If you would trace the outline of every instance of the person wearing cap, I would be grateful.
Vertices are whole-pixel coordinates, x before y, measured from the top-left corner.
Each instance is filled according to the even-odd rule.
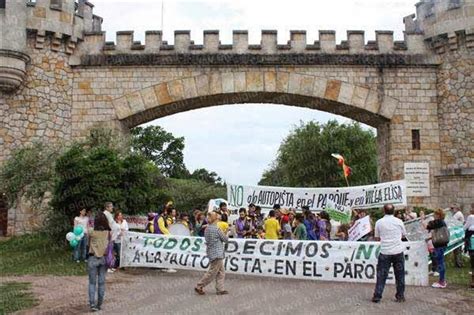
[[[458,204],[455,203],[451,205],[450,210],[451,210],[453,219],[460,223],[458,224],[464,225],[464,220],[465,222],[464,216]],[[462,249],[461,247],[457,247],[457,248],[453,250],[453,254],[455,266],[458,268],[463,268]]]

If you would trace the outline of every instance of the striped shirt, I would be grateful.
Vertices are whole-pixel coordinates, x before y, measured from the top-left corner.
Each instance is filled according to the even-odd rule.
[[[207,226],[204,235],[207,247],[206,250],[210,263],[216,259],[224,259],[225,245],[228,241],[228,238],[224,234],[220,228],[215,224],[211,224]]]

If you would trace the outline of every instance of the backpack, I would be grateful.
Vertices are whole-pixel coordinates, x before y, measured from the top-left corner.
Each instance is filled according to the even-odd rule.
[[[432,241],[434,248],[439,248],[447,246],[449,242],[450,236],[449,230],[448,230],[447,226],[442,226],[442,227],[432,230],[431,234],[432,238]]]

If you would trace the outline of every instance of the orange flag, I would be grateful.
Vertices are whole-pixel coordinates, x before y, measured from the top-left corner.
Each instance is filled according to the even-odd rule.
[[[351,174],[352,170],[351,169],[348,165],[345,164],[345,161],[343,156],[339,154],[333,154],[335,153],[331,154],[334,158],[338,159],[338,165],[342,167],[344,177],[347,179]]]

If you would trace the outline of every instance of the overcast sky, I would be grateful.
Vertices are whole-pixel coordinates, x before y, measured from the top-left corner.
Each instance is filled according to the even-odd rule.
[[[283,44],[289,41],[289,30],[306,30],[308,43],[312,43],[318,39],[318,30],[336,30],[336,41],[346,40],[346,30],[366,30],[365,40],[375,40],[375,30],[393,30],[396,41],[403,39],[403,27],[402,18],[415,12],[415,0],[240,0],[186,0],[164,0],[163,36],[169,43],[173,43],[174,30],[191,30],[191,37],[197,45],[203,42],[203,30],[220,30],[220,39],[223,44],[232,44],[232,30],[249,30],[249,44],[259,44],[262,29],[271,29],[278,30],[278,42]],[[350,121],[345,118],[314,110],[278,105],[244,104],[213,107],[186,112],[158,119],[149,123],[159,125],[177,136],[185,136],[185,163],[190,170],[203,167],[215,171],[229,183],[242,184],[257,184],[263,171],[275,158],[281,141],[296,124],[313,120],[324,122],[330,119],[337,119],[344,123]],[[162,0],[94,0],[94,13],[104,18],[103,28],[107,33],[107,40],[115,41],[115,31],[126,30],[135,30],[135,40],[144,41],[145,30],[160,30],[162,23],[161,16]]]

